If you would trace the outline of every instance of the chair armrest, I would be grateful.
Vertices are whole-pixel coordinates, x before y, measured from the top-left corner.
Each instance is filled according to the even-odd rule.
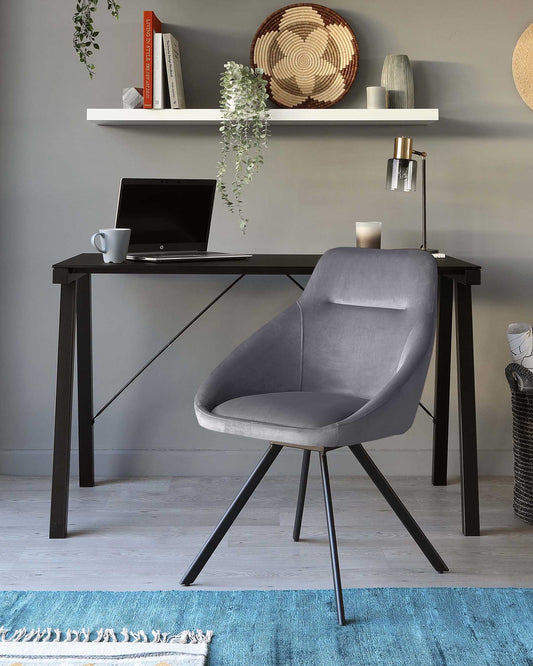
[[[341,439],[355,435],[358,443],[378,439],[405,432],[412,425],[423,389],[433,348],[434,330],[430,332],[420,326],[412,330],[406,342],[401,365],[387,384],[358,411],[338,423],[339,435]]]
[[[300,306],[295,303],[256,332],[231,352],[215,369],[200,387],[195,398],[195,409],[209,412],[219,404],[236,397],[263,393],[300,390],[301,380],[302,344],[302,324]]]

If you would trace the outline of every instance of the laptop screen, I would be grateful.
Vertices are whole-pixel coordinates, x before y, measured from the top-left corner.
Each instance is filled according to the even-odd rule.
[[[125,178],[121,181],[116,220],[116,228],[131,228],[130,251],[151,251],[206,250],[207,246],[215,192],[216,180],[178,179],[147,179]]]

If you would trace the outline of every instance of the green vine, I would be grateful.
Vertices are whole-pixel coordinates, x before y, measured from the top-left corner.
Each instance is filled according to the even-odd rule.
[[[95,50],[99,50],[100,47],[96,41],[99,32],[94,30],[93,15],[97,8],[98,0],[78,0],[76,4],[76,9],[73,20],[75,26],[73,40],[74,49],[78,56],[81,63],[84,64],[91,79],[93,78],[95,66],[89,61]],[[116,19],[118,19],[120,6],[115,0],[107,0],[107,8]]]
[[[269,112],[266,104],[268,97],[266,89],[267,83],[263,76],[263,70],[255,69],[230,61],[225,64],[221,77],[221,98],[222,120],[220,128],[221,138],[221,158],[218,164],[217,187],[223,201],[232,213],[238,212],[241,230],[245,232],[248,222],[243,209],[242,192],[244,187],[252,181],[254,175],[264,163],[262,152],[267,146]],[[233,154],[234,172],[231,186],[226,183],[228,163]]]

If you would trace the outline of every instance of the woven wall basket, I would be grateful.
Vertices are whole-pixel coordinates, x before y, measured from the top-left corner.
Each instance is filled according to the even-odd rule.
[[[324,108],[332,106],[342,98],[350,88],[356,76],[359,57],[357,40],[350,26],[339,14],[324,6],[306,3],[286,6],[271,14],[258,29],[251,47],[251,64],[264,70],[270,97],[278,106],[289,108]]]
[[[531,108],[533,108],[533,23],[523,33],[516,44],[513,55],[512,64],[512,68],[515,85],[524,102]]]

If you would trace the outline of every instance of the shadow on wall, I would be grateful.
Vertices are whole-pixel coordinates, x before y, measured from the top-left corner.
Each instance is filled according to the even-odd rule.
[[[476,229],[454,229],[447,232],[442,230],[432,231],[432,239],[447,253],[447,245],[454,245],[450,254],[462,257],[474,263],[479,262],[482,267],[480,287],[475,287],[475,301],[501,305],[505,304],[505,309],[516,308],[522,311],[526,308],[533,313],[533,266],[529,250],[532,245],[530,231],[526,228],[521,232],[508,220],[502,232],[485,229],[481,233]],[[461,253],[454,248],[465,248]]]
[[[249,63],[250,58],[249,49],[245,44],[251,44],[253,33],[250,34],[248,40],[239,30],[235,29],[231,32],[225,31],[210,30],[206,27],[196,28],[174,24],[166,23],[164,27],[174,34],[179,40],[182,57],[182,68],[187,107],[192,108],[213,108],[219,106],[220,77],[225,63],[231,60],[245,64]]]
[[[373,53],[375,44],[393,42],[394,34],[391,30],[387,30],[383,22],[371,20],[368,16],[354,12],[343,10],[339,12],[352,28],[358,42],[360,58],[356,78],[350,90],[336,107],[341,108],[366,108],[366,87],[380,85],[381,79],[381,71],[386,53],[383,53],[382,57],[369,59],[366,54]]]
[[[443,117],[437,125],[433,125],[431,131],[432,136],[437,137],[443,136],[452,137],[484,138],[527,139],[531,140],[533,127],[531,121],[517,122],[514,119],[507,122],[503,121],[460,121]],[[505,116],[506,111],[500,108],[497,112],[499,117]],[[508,112],[513,112],[511,107]]]
[[[463,105],[463,100],[467,100],[473,96],[479,84],[478,79],[479,75],[477,69],[472,65],[462,62],[416,60],[412,62],[413,68],[415,95],[415,106],[422,108],[430,108],[444,106],[452,104]]]
[[[526,118],[519,122],[514,115],[521,103],[518,97],[515,104],[479,108],[475,101],[479,84],[479,72],[474,66],[463,63],[419,60],[413,62],[415,89],[415,105],[419,108],[440,108],[442,116],[438,123],[430,127],[431,136],[451,136],[475,138],[532,138],[532,121]],[[469,111],[472,120],[451,118],[448,116],[463,114],[465,110]],[[501,119],[508,117],[507,121]]]
[[[525,257],[517,258],[509,263],[509,256],[506,254],[500,257],[483,259],[482,289],[479,296],[480,300],[487,302],[488,301],[501,304],[503,300],[507,309],[514,308],[519,312],[533,312],[533,266],[530,258]],[[526,233],[518,242],[526,243]],[[527,242],[531,243],[530,236]]]

